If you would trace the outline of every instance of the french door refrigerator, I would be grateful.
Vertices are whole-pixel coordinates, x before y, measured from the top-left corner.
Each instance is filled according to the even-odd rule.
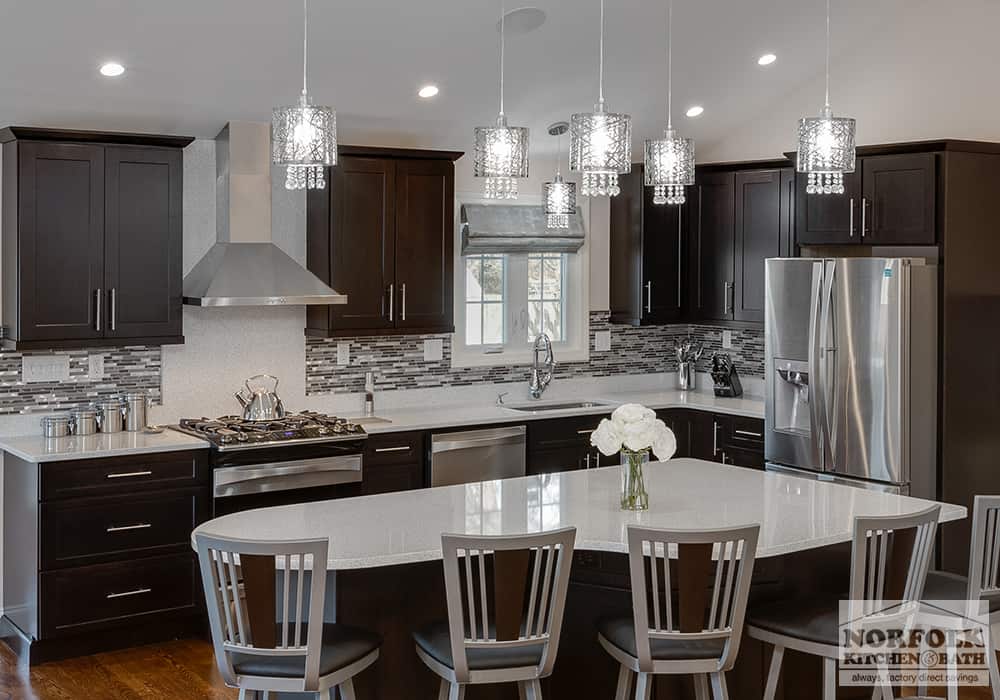
[[[765,337],[765,456],[768,469],[927,498],[936,496],[937,410],[937,267],[915,258],[780,258],[766,260]]]

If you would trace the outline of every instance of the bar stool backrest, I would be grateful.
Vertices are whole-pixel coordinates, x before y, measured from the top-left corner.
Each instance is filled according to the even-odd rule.
[[[459,683],[468,682],[470,675],[467,652],[471,649],[494,649],[543,646],[537,677],[550,675],[556,658],[575,540],[576,529],[571,527],[537,534],[509,536],[474,536],[442,534],[442,544],[450,638],[455,676]]]
[[[226,682],[235,685],[236,677],[232,662],[232,654],[266,657],[304,657],[303,691],[317,691],[322,640],[328,540],[324,539],[297,541],[262,541],[217,538],[198,533],[195,538],[217,664]],[[278,575],[282,579],[280,607],[278,611]],[[319,571],[322,575],[310,575],[313,570]]]
[[[968,581],[968,600],[987,600],[991,602],[1000,598],[1000,496],[976,495],[974,503],[974,507]]]
[[[679,641],[720,640],[724,642],[719,659],[719,670],[730,670],[735,662],[739,647],[759,535],[759,525],[737,528],[700,531],[651,529],[633,526],[628,527],[629,557],[637,656],[640,670],[647,673],[653,670],[651,640],[672,640]],[[675,562],[675,573],[671,573],[671,561]]]

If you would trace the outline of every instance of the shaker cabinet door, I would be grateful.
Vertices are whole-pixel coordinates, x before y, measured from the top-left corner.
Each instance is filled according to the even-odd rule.
[[[734,203],[735,173],[731,172],[701,173],[692,193],[691,257],[692,283],[691,316],[699,320],[733,320],[734,246]]]
[[[182,154],[181,150],[132,147],[108,147],[106,152],[105,201],[105,336],[116,338],[169,337],[182,335]]]
[[[934,245],[936,240],[936,155],[932,153],[908,154],[864,157],[861,164],[863,175],[863,203],[866,208],[864,242],[875,245]]]
[[[653,204],[653,187],[643,187],[644,211],[642,237],[642,284],[641,297],[643,322],[661,324],[680,320],[682,313],[682,245],[683,241],[682,216],[686,211],[681,205]]]
[[[861,162],[859,161],[855,172],[844,175],[845,194],[806,194],[808,175],[801,173],[796,173],[796,243],[803,245],[861,244]]]
[[[79,144],[61,144],[25,141],[18,144],[18,263],[16,267],[7,266],[7,271],[17,270],[18,305],[20,312],[15,337],[21,341],[90,339],[102,337],[106,315],[103,308],[104,294],[104,147]]]
[[[735,180],[736,187],[735,202],[735,264],[734,291],[732,296],[734,320],[763,323],[765,290],[764,279],[764,261],[771,257],[780,257],[784,252],[781,232],[787,228],[785,218],[785,199],[782,187],[782,170],[770,170],[737,172]]]

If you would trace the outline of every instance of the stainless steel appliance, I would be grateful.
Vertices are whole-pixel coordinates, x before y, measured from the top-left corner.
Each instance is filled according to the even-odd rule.
[[[496,428],[434,434],[431,438],[431,457],[430,476],[431,486],[442,486],[524,476],[526,472],[526,429],[523,425]]]
[[[363,473],[362,453],[367,435],[362,427],[339,418],[312,412],[304,412],[269,421],[248,421],[234,415],[215,419],[183,419],[173,429],[208,440],[211,446],[210,461],[213,472],[214,515],[218,515],[260,507],[321,500],[359,494]]]
[[[246,396],[242,391],[233,394],[243,409],[243,419],[250,421],[269,421],[285,417],[285,410],[282,402],[277,393],[277,389],[279,382],[278,378],[267,374],[259,374],[245,380]]]
[[[770,470],[798,469],[800,474],[933,499],[936,491],[937,381],[937,267],[915,258],[839,258],[835,259],[771,259],[766,261],[765,372],[765,457]]]

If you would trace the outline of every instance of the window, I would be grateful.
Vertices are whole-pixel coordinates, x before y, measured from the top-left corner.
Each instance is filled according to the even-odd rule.
[[[466,258],[465,305],[465,343],[470,346],[501,345],[505,340],[505,298],[506,258],[501,255],[481,255]]]
[[[535,338],[545,332],[553,342],[561,342],[564,337],[564,286],[566,259],[566,254],[533,254],[528,256],[528,327],[527,340],[532,343]]]

